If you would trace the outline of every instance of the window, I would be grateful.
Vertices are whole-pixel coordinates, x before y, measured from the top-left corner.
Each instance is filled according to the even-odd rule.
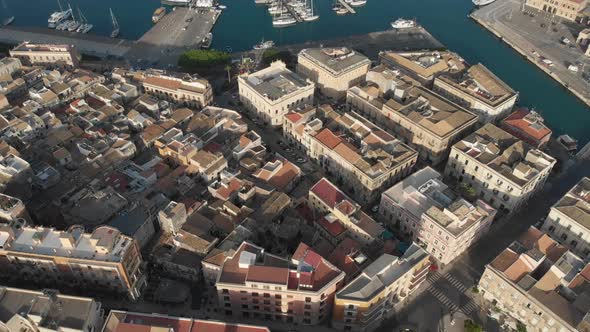
[[[310,297],[306,297],[305,300],[305,302],[311,302],[311,298]]]
[[[565,239],[566,241],[568,237],[567,234],[565,234],[565,233],[561,235],[561,239],[565,241]]]
[[[570,244],[572,247],[576,247],[578,243],[576,240],[572,240],[570,243]]]
[[[549,232],[553,232],[555,229],[556,228],[552,225],[553,226],[549,226],[548,230]]]

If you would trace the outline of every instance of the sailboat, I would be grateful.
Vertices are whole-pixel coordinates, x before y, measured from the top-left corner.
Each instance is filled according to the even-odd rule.
[[[310,1],[310,5],[309,8],[306,9],[306,14],[303,19],[305,20],[303,21],[314,21],[318,19],[319,19],[319,15],[315,15],[314,12],[314,5],[313,0],[308,0]]]
[[[85,34],[89,32],[93,28],[93,24],[88,23],[88,22],[82,11],[81,11],[79,7],[78,8],[78,14],[80,18],[81,22],[81,23],[76,32]]]
[[[9,25],[14,21],[15,17],[13,16],[8,16],[7,18],[2,21],[2,25],[5,26]],[[5,0],[2,0],[2,6],[4,10],[5,13],[9,13],[8,8],[5,2]]]
[[[115,38],[119,36],[120,30],[118,23],[114,14],[111,8],[109,8],[110,13],[112,21],[113,29],[112,33],[111,34],[111,38]]]
[[[59,0],[57,1],[58,3],[59,11],[53,12],[48,19],[48,28],[57,28],[57,26],[61,24],[66,20],[72,15],[72,13],[70,9],[64,11]]]
[[[76,18],[73,12],[72,13],[72,20],[68,25],[66,29],[70,32],[74,32],[80,27],[80,23]],[[71,10],[71,6],[69,9]]]
[[[285,27],[290,26],[296,23],[297,22],[296,20],[291,14],[287,13],[282,13],[277,16],[273,17],[273,22],[272,20],[273,27]],[[283,3],[281,1],[281,8],[283,7]]]

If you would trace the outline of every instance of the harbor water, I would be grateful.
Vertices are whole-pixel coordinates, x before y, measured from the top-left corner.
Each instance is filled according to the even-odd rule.
[[[337,16],[331,9],[333,0],[314,0],[316,11],[320,16],[318,21],[301,23],[290,27],[278,29],[272,27],[272,20],[265,7],[255,5],[253,0],[219,0],[228,7],[221,16],[213,30],[213,48],[234,51],[248,50],[262,39],[273,40],[279,45],[302,42],[308,40],[321,40],[388,29],[389,23],[399,17],[414,18],[450,49],[457,52],[472,64],[481,62],[520,93],[520,105],[537,108],[556,135],[568,133],[584,144],[590,141],[590,109],[530,63],[466,16],[474,6],[470,0],[371,0],[363,7],[357,8],[355,15]],[[109,7],[113,10],[121,28],[121,38],[137,39],[152,26],[151,17],[154,10],[160,6],[159,0],[69,0],[73,9],[80,8],[86,17],[95,27],[92,33],[109,35],[111,30]],[[48,15],[58,7],[55,0],[4,0],[8,8],[0,8],[0,18],[10,15],[16,15],[15,26],[46,26]]]

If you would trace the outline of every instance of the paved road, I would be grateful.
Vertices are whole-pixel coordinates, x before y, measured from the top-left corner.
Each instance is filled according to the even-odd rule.
[[[590,176],[590,159],[578,163],[571,167],[565,175],[551,179],[547,184],[544,191],[533,197],[529,202],[520,212],[509,218],[497,221],[492,227],[489,233],[485,236],[473,247],[444,269],[431,274],[423,285],[409,299],[396,317],[388,321],[381,327],[379,331],[394,331],[396,326],[407,324],[417,326],[419,332],[430,332],[439,331],[438,323],[445,314],[459,310],[469,317],[478,319],[485,323],[486,317],[481,311],[476,297],[471,291],[472,287],[476,285],[487,264],[529,227],[534,224],[547,214],[551,206],[559,199],[584,176]],[[493,331],[489,326],[496,325],[494,321],[489,323],[487,331]]]
[[[519,48],[526,56],[528,60],[540,66],[556,79],[566,82],[569,86],[587,100],[590,100],[590,83],[583,79],[582,72],[590,73],[590,60],[579,47],[575,45],[578,27],[572,25],[566,26],[560,19],[527,7],[522,7],[522,0],[499,0],[474,12],[471,16],[487,25],[507,41]],[[568,70],[568,65],[579,63],[579,73]],[[572,46],[570,47],[560,42],[564,36],[571,41]],[[542,63],[543,58],[551,60],[554,65],[549,67]]]

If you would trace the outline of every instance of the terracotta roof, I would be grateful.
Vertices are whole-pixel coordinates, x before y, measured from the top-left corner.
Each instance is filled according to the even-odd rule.
[[[173,90],[179,89],[182,84],[181,81],[168,79],[159,77],[158,77],[151,76],[144,79],[143,83]]]
[[[342,142],[342,139],[334,135],[332,131],[326,128],[325,128],[315,136],[316,139],[329,148],[332,149]]]
[[[509,249],[506,249],[495,258],[490,265],[496,269],[503,272],[507,269],[518,259],[519,255],[513,251]]]
[[[509,279],[516,283],[518,283],[526,274],[531,272],[532,271],[528,265],[521,259],[519,258],[507,269],[504,272],[505,276]]]
[[[246,281],[256,282],[260,282],[278,284],[286,285],[288,280],[288,269],[280,267],[262,266],[255,265],[250,267],[248,270]]]
[[[293,113],[293,112],[285,115],[285,118],[291,122],[294,123],[298,122],[302,117],[303,116],[298,113]]]
[[[527,109],[521,109],[511,114],[503,121],[505,124],[518,129],[536,140],[540,140],[547,136],[553,132],[549,128],[543,125],[533,126],[534,125],[524,118],[531,112]]]
[[[327,205],[332,209],[338,203],[347,197],[340,191],[340,190],[329,181],[325,178],[323,178],[315,184],[310,190],[310,191],[320,199]]]
[[[269,328],[258,326],[239,324],[233,324],[220,322],[199,320],[195,320],[191,332],[270,332]]]
[[[337,220],[332,221],[334,222],[330,222],[323,217],[316,221],[317,225],[318,224],[323,228],[331,235],[334,237],[337,237],[346,231],[346,228]]]

